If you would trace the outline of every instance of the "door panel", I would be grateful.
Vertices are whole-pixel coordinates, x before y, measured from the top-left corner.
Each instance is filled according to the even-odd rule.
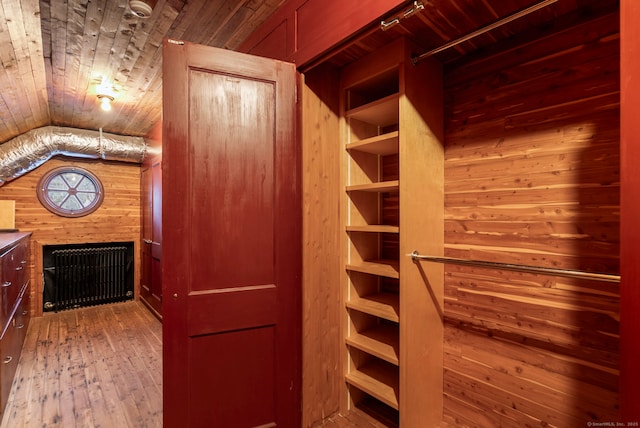
[[[151,229],[152,233],[151,256],[151,285],[150,283],[151,295],[153,300],[152,305],[161,315],[162,287],[161,267],[162,259],[162,164],[159,158],[152,162],[151,172],[153,181],[152,188],[152,222]]]
[[[163,53],[163,239],[164,247],[162,277],[163,287],[164,427],[246,427],[267,426],[298,427],[300,423],[300,391],[301,338],[300,325],[301,217],[298,149],[295,130],[296,116],[296,74],[294,65],[219,49],[166,40]]]
[[[190,210],[192,243],[194,248],[209,248],[208,252],[194,251],[192,255],[194,261],[192,290],[239,287],[274,283],[274,203],[275,189],[274,168],[275,120],[273,83],[199,70],[190,70],[190,122],[189,127],[191,156],[190,161],[190,180],[192,186]],[[202,125],[215,122],[215,127]],[[195,108],[201,105],[208,108]]]
[[[214,361],[204,358],[195,360],[194,364],[189,366],[189,377],[195,382],[190,389],[198,392],[189,403],[189,427],[254,427],[268,425],[272,421],[276,427],[275,384],[275,375],[274,368],[276,351],[275,346],[275,326],[243,330],[230,334],[222,334],[195,336],[190,339],[190,353],[198,355],[215,355],[216,370],[211,370],[210,364]],[[211,397],[219,397],[219,391],[224,391],[224,401],[211,402]],[[240,363],[237,356],[244,356]]]
[[[275,325],[277,321],[277,289],[274,285],[224,289],[216,290],[221,292],[202,294],[196,299],[191,299],[189,315],[189,336],[215,333],[233,330]],[[216,306],[224,307],[225,311],[215,311],[210,313],[210,308]]]
[[[150,207],[152,206],[151,191],[151,171],[149,167],[143,166],[141,170],[141,194],[142,238],[141,249],[142,249],[141,272],[141,285],[140,296],[144,303],[150,299],[151,293],[150,287],[151,275],[151,254],[150,250],[145,242],[151,228],[151,218]]]
[[[159,157],[154,159],[148,165],[143,166],[141,179],[142,193],[142,235],[143,239],[142,248],[141,298],[157,315],[161,316],[162,287],[161,283],[162,235],[162,219],[161,214],[162,200],[161,161]]]

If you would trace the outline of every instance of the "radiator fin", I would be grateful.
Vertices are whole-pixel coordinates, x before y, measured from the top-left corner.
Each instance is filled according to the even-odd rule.
[[[52,251],[53,269],[48,269],[54,276],[54,287],[48,297],[52,300],[45,301],[44,311],[55,311],[129,300],[133,299],[133,291],[127,280],[127,272],[129,268],[127,260],[127,247],[121,246],[112,246],[114,247],[65,249]]]

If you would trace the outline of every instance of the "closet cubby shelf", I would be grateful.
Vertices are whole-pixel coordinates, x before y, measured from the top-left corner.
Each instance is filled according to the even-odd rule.
[[[352,109],[345,112],[345,116],[350,119],[353,119],[381,127],[390,126],[399,122],[399,111],[398,106],[399,94],[395,93],[386,97],[382,98],[361,106]]]
[[[354,263],[348,263],[345,268],[349,270],[397,279],[400,277],[399,272],[399,262],[392,260],[371,260]]]
[[[399,192],[399,180],[391,180],[393,181],[388,181],[372,183],[351,185],[346,186],[346,191],[349,192],[355,191],[376,192],[382,193],[387,192]]]
[[[397,410],[399,408],[398,403],[399,379],[397,369],[390,367],[385,363],[374,360],[351,372],[346,375],[346,381],[350,384]]]
[[[389,325],[380,325],[361,332],[350,335],[346,340],[347,344],[367,353],[384,360],[396,366],[399,366],[399,332],[397,326]]]
[[[350,150],[354,150],[371,154],[384,156],[398,153],[399,149],[399,132],[397,131],[387,133],[368,138],[355,142],[346,145],[346,149]]]
[[[346,226],[346,231],[351,232],[370,232],[375,233],[373,232],[388,233],[399,233],[399,226],[385,225],[365,225],[361,226],[351,225]]]
[[[394,322],[399,322],[399,295],[388,293],[379,293],[362,297],[355,297],[346,302],[347,308],[355,310]]]

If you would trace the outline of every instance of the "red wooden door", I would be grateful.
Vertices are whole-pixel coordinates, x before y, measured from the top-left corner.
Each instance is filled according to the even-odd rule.
[[[296,71],[292,64],[194,44],[165,40],[163,48],[163,293],[164,427],[300,427],[300,396],[301,334],[300,330],[301,222],[299,171],[299,152],[296,141]]]
[[[143,166],[141,179],[143,200],[142,201],[143,234],[142,255],[141,298],[160,317],[162,310],[161,262],[162,258],[162,194],[161,157],[156,157],[147,165]]]

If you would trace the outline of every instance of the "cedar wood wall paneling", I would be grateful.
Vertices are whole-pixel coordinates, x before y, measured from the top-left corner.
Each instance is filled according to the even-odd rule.
[[[447,256],[619,274],[619,14],[612,15],[507,52],[498,53],[446,71],[445,76],[445,252]],[[586,426],[588,421],[618,421],[619,341],[619,284],[606,283],[447,265],[445,276],[445,320],[444,365],[445,421],[455,426],[494,427],[548,426],[567,427]]]
[[[140,193],[140,166],[136,164],[90,160],[80,160],[61,157],[55,157],[49,161],[32,171],[0,187],[0,199],[16,200],[16,228],[24,232],[32,232],[30,251],[32,311],[35,315],[42,314],[42,246],[50,244],[112,242],[134,241],[135,277],[136,297],[138,293],[140,266],[139,250],[141,218]],[[90,215],[77,218],[64,218],[51,213],[41,205],[36,195],[36,189],[39,179],[48,171],[59,166],[75,166],[84,168],[94,173],[102,182],[104,189],[104,199],[100,208]]]
[[[344,387],[340,362],[341,321],[343,313],[340,304],[340,233],[339,220],[340,168],[341,148],[338,129],[339,101],[336,87],[339,77],[335,70],[320,67],[306,74],[302,92],[302,127],[301,131],[302,151],[303,220],[302,337],[302,427],[313,426],[338,411],[340,388]]]

